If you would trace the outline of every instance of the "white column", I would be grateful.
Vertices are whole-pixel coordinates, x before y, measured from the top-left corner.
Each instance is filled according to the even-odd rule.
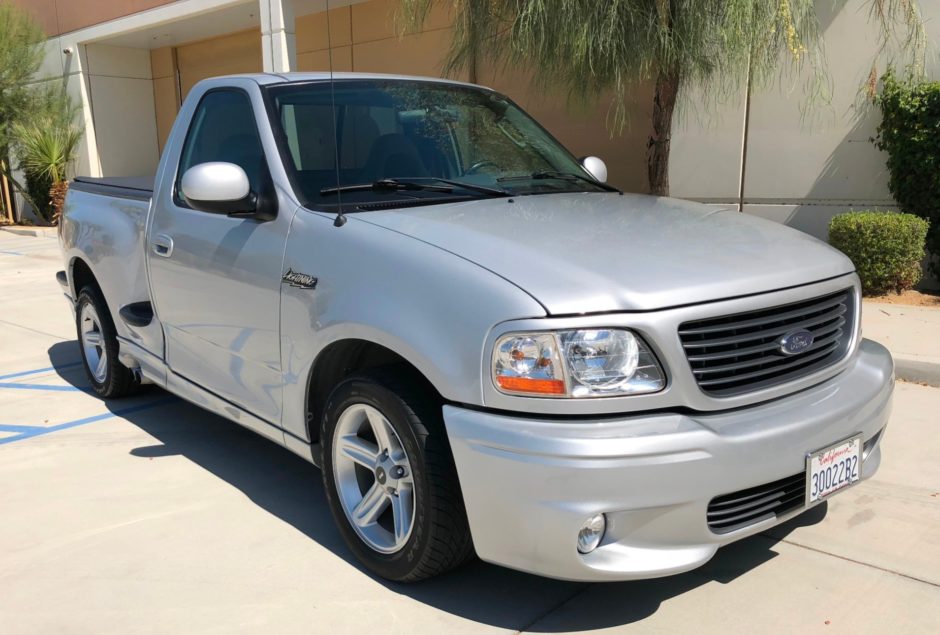
[[[79,116],[84,127],[84,133],[74,171],[78,175],[102,176],[102,169],[97,144],[97,138],[93,116],[93,106],[88,71],[88,65],[85,46],[77,43],[68,42],[63,39],[64,48],[73,51],[65,57],[63,63],[68,91],[75,104],[80,104]]]
[[[260,12],[263,60],[263,71],[276,73],[289,72],[296,70],[296,48],[295,21],[292,0],[260,0]]]

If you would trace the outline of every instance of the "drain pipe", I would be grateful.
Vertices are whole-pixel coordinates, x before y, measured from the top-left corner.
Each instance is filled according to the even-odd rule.
[[[739,185],[738,200],[739,212],[743,213],[745,190],[746,167],[748,144],[751,106],[752,75],[750,59],[747,70],[747,79],[745,89],[745,108],[742,138],[741,157],[741,161],[739,175]]]

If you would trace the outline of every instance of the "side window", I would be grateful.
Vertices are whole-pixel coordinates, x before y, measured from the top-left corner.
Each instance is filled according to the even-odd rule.
[[[217,90],[206,94],[197,107],[182,151],[177,177],[177,190],[181,179],[186,170],[197,164],[215,161],[223,161],[240,165],[246,172],[252,191],[260,192],[265,178],[267,167],[250,100],[245,93],[233,90]]]

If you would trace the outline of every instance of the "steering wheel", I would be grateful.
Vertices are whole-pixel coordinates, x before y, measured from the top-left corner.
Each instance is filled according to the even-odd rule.
[[[469,175],[474,174],[480,170],[485,167],[493,167],[498,169],[499,166],[493,161],[489,160],[482,160],[475,163],[468,168],[464,171],[464,175]]]

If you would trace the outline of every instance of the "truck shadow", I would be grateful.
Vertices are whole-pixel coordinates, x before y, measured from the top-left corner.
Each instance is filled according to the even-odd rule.
[[[427,583],[403,585],[376,579],[394,592],[455,615],[487,625],[519,631],[552,632],[599,629],[638,622],[656,613],[662,603],[709,583],[725,584],[776,557],[774,546],[796,528],[821,522],[827,512],[825,503],[773,530],[773,536],[760,534],[721,549],[709,564],[689,573],[652,580],[618,583],[588,584],[549,580],[477,561]],[[180,455],[241,491],[259,507],[297,529],[364,574],[370,576],[349,553],[335,527],[322,488],[319,470],[289,451],[233,423],[176,398],[156,387],[146,387],[143,394],[130,400],[106,401],[107,408],[156,439],[158,443],[129,449],[131,455],[149,460]],[[80,388],[88,388],[82,370],[73,365],[78,353],[75,341],[53,345],[48,354],[62,379]]]

